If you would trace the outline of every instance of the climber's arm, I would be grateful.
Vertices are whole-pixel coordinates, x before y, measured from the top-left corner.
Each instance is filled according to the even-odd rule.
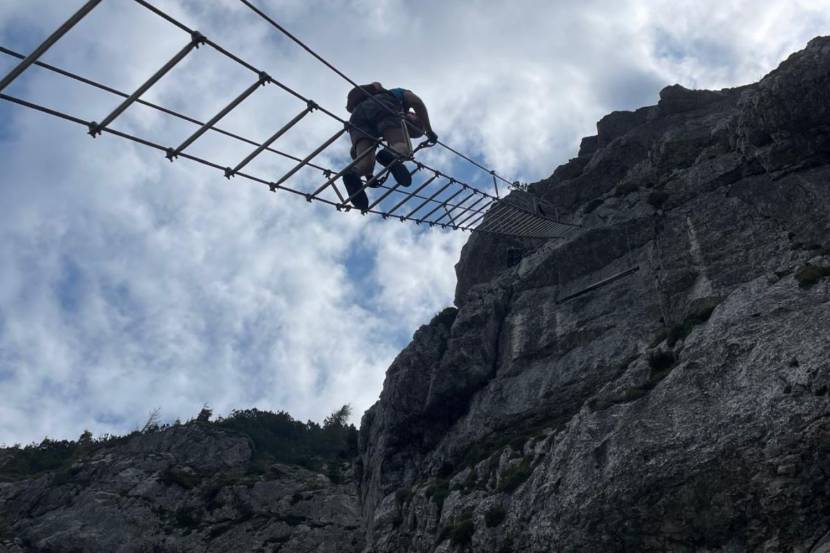
[[[406,102],[414,111],[423,126],[427,136],[433,142],[438,139],[432,128],[427,109],[423,101],[416,95],[407,89],[404,93]]]

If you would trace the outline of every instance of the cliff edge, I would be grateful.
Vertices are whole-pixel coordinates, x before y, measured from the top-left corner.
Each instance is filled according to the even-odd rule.
[[[696,91],[674,86],[662,90],[658,105],[608,115],[597,124],[598,135],[584,139],[578,156],[526,191],[553,204],[577,227],[566,239],[545,244],[473,234],[459,261],[456,304],[419,331],[389,369],[379,402],[364,415],[361,430],[361,499],[369,552],[650,551],[757,551],[830,552],[830,308],[830,37],[815,39],[757,84],[719,91]],[[611,278],[609,284],[572,298],[587,286]]]

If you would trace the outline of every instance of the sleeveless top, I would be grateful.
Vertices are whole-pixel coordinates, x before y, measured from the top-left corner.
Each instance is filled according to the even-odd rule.
[[[406,89],[400,88],[394,88],[387,91],[396,98],[402,107],[403,111],[406,112],[410,109],[406,101],[405,95],[404,93]]]

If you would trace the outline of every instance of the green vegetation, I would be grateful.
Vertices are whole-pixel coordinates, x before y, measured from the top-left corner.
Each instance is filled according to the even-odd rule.
[[[473,521],[471,515],[466,515],[455,523],[449,528],[449,535],[450,541],[453,545],[462,546],[470,543],[475,532],[475,526]]]
[[[695,326],[705,323],[710,317],[714,310],[720,303],[723,299],[716,297],[702,298],[693,302],[685,319],[671,328],[668,333],[667,344],[672,348],[678,340],[684,339],[691,333]]]
[[[663,205],[669,198],[669,194],[661,190],[657,190],[649,194],[647,201],[650,205],[656,209],[660,209]]]
[[[551,416],[547,413],[537,413],[527,416],[503,431],[494,432],[466,448],[464,456],[459,465],[459,469],[476,464],[506,447],[510,447],[514,458],[520,456],[524,445],[527,441],[544,435],[548,429],[558,429],[568,420],[564,415]]]
[[[489,528],[497,527],[505,520],[506,516],[506,512],[504,508],[500,506],[494,506],[488,510],[485,514],[484,518],[486,526]]]
[[[449,485],[449,481],[445,479],[438,479],[426,490],[425,495],[427,498],[432,500],[438,507],[439,512],[442,510],[444,502],[450,493]]]
[[[396,491],[395,495],[396,501],[399,505],[403,505],[411,501],[413,494],[412,490],[409,488],[401,488]]]
[[[633,192],[637,191],[640,187],[638,183],[631,181],[627,182],[621,183],[616,186],[613,195],[616,197],[620,197],[625,196]]]
[[[439,324],[448,328],[450,328],[454,322],[458,312],[458,309],[453,307],[448,307],[436,314],[430,322],[428,326],[434,326]]]
[[[226,418],[220,419],[210,425],[247,436],[255,447],[252,462],[252,472],[264,473],[272,463],[296,464],[318,472],[326,469],[333,481],[337,481],[340,477],[339,461],[349,460],[357,455],[357,429],[352,425],[347,424],[347,420],[352,412],[347,404],[325,419],[322,425],[309,421],[305,423],[295,420],[286,412],[271,412],[254,409],[234,411]]]
[[[285,412],[271,412],[254,409],[233,412],[227,417],[210,422],[211,412],[207,406],[203,408],[196,419],[183,426],[198,425],[205,428],[217,428],[248,437],[252,443],[254,452],[250,470],[254,474],[265,474],[273,463],[296,464],[317,471],[326,471],[334,483],[342,480],[342,464],[357,456],[357,429],[347,422],[351,412],[347,404],[327,417],[321,425],[312,421],[305,423],[295,420]],[[124,436],[105,436],[95,439],[86,430],[77,441],[43,439],[41,443],[0,449],[0,481],[13,481],[31,478],[46,473],[55,473],[56,483],[72,482],[77,472],[69,470],[73,463],[105,448],[123,444],[135,436],[168,430],[171,425],[159,425],[156,420],[157,415],[153,414],[142,431],[135,431]],[[161,474],[160,479],[163,483],[191,489],[199,484],[204,476],[172,466]]]
[[[58,441],[44,439],[39,445],[32,444],[22,448],[12,448],[18,450],[5,461],[0,469],[0,480],[8,481],[25,478],[45,472],[57,470],[66,467],[74,457],[76,446],[74,442],[64,440]]]
[[[202,480],[201,476],[193,471],[184,470],[179,467],[171,466],[164,470],[159,476],[159,481],[166,486],[176,485],[184,489],[189,490],[198,486]]]
[[[475,470],[471,469],[467,477],[463,483],[462,490],[462,494],[467,494],[473,491],[476,487],[478,483],[478,476]]]
[[[605,410],[614,405],[633,402],[643,397],[668,375],[677,363],[677,355],[671,350],[659,350],[650,353],[648,359],[650,370],[648,379],[643,383],[603,397],[591,399],[588,403],[589,408],[595,411]]]
[[[174,519],[177,527],[189,530],[196,528],[200,522],[195,509],[191,507],[183,507],[176,510],[174,515]]]
[[[509,446],[513,451],[515,455],[521,456],[524,446],[527,441],[527,436],[517,436],[509,442]]]
[[[652,380],[656,377],[667,375],[670,370],[675,364],[677,361],[677,355],[671,350],[657,350],[650,353],[648,357],[648,362],[651,369],[651,376],[650,380]]]
[[[823,278],[830,276],[830,266],[824,266],[814,265],[807,263],[796,271],[794,277],[799,284],[799,287],[803,289],[809,289],[817,283]]]
[[[22,447],[18,445],[8,448],[0,449],[0,482],[21,480],[31,478],[48,473],[56,473],[56,485],[70,482],[77,472],[69,470],[73,462],[89,455],[102,448],[117,445],[125,442],[133,436],[140,433],[136,431],[125,436],[117,437],[106,435],[93,440],[89,432],[85,430],[78,441],[45,439],[38,444],[34,443]]]
[[[604,200],[600,199],[594,199],[587,204],[584,209],[584,213],[587,214],[591,213],[604,203]]]
[[[520,463],[510,466],[502,475],[498,487],[498,491],[510,493],[514,491],[526,481],[532,475],[532,469],[528,459],[523,459]]]

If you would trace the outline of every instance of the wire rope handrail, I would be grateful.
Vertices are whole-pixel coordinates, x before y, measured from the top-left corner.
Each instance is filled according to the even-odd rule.
[[[271,191],[283,190],[348,211],[354,198],[368,187],[383,187],[384,194],[361,212],[374,214],[441,228],[534,238],[561,238],[577,225],[557,220],[499,199],[497,186],[496,197],[414,159],[414,153],[432,144],[426,141],[418,145],[410,156],[402,156],[391,149],[387,149],[400,160],[415,162],[416,167],[410,174],[426,169],[434,175],[411,192],[404,191],[399,184],[387,187],[384,183],[390,168],[366,180],[359,191],[344,196],[334,182],[355,162],[337,173],[311,161],[334,143],[348,130],[361,132],[372,138],[376,145],[385,146],[385,142],[374,137],[259,69],[145,0],[133,0],[139,5],[153,12],[189,35],[189,42],[131,94],[126,93],[39,61],[39,57],[101,1],[91,0],[65,23],[31,54],[27,57],[0,46],[0,52],[23,60],[0,81],[5,88],[33,64],[63,76],[122,97],[123,101],[99,123],[82,118],[6,94],[0,94],[0,99],[72,122],[85,125],[93,138],[105,132],[163,152],[171,161],[180,157],[220,170],[228,178],[239,176],[268,186]],[[201,121],[146,101],[140,97],[201,45],[209,47],[254,73],[257,79],[205,123]],[[272,84],[304,103],[306,107],[264,142],[260,143],[221,129],[216,124],[238,107],[259,88]],[[175,149],[110,127],[134,102],[200,126]],[[344,127],[303,159],[270,147],[274,142],[312,112],[321,112]],[[209,130],[240,141],[255,145],[256,149],[232,168],[185,151]],[[297,165],[276,181],[241,171],[265,150],[296,161]],[[284,184],[295,174],[304,167],[322,170],[328,181],[311,193]],[[418,206],[403,216],[393,213],[413,199],[423,200]],[[385,211],[381,203],[393,194],[404,196],[391,210]],[[336,200],[320,196],[330,189],[337,195]],[[431,210],[419,216],[415,214],[430,204]],[[438,179],[446,179],[446,183],[431,184]],[[462,200],[452,201],[466,191]],[[495,182],[497,175],[490,171]],[[439,189],[435,193],[428,186]]]

